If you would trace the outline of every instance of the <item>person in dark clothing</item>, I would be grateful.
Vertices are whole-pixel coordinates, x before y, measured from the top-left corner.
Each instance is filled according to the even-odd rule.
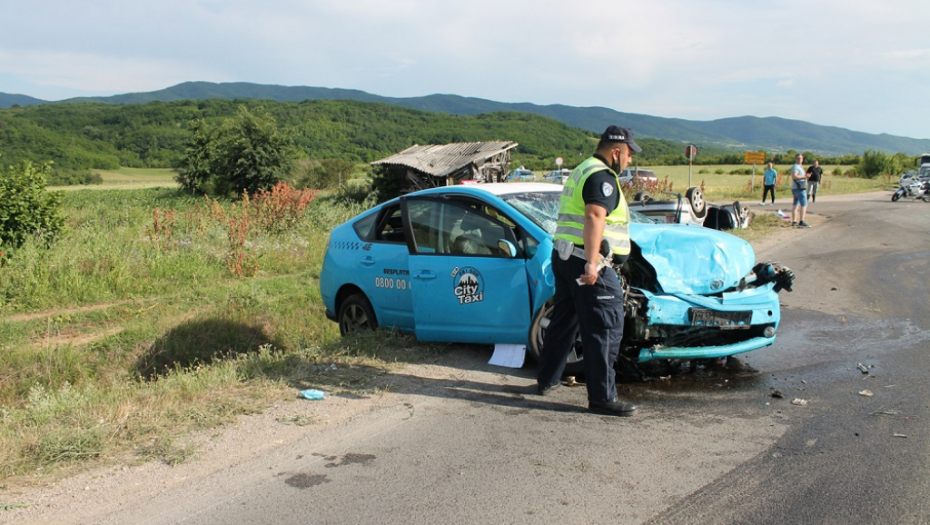
[[[813,203],[816,199],[817,192],[822,176],[822,169],[819,165],[819,161],[814,161],[814,164],[808,168],[806,172],[808,177],[808,186],[807,193],[808,199]]]
[[[619,278],[609,263],[624,260],[630,255],[629,211],[619,185],[618,175],[632,159],[633,151],[643,151],[635,142],[631,130],[611,125],[603,134],[594,155],[578,165],[567,180],[562,194],[552,256],[552,269],[555,279],[554,309],[544,336],[537,379],[538,394],[546,395],[558,385],[579,331],[584,351],[583,363],[590,411],[607,415],[630,416],[637,410],[635,406],[620,399],[616,389],[614,365],[619,353],[623,330],[623,292]]]

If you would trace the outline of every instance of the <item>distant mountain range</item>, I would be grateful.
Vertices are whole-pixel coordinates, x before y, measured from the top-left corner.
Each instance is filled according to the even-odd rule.
[[[293,102],[308,100],[350,100],[382,103],[426,111],[463,115],[508,111],[531,113],[550,117],[569,125],[598,133],[611,124],[618,123],[632,128],[637,135],[681,142],[719,146],[734,150],[781,152],[789,150],[805,151],[832,156],[859,154],[867,150],[916,155],[930,151],[930,140],[895,136],[887,134],[871,134],[776,117],[743,116],[707,121],[696,121],[619,112],[605,107],[577,107],[562,105],[539,105],[527,103],[506,103],[476,98],[438,94],[419,97],[402,98],[384,97],[357,90],[296,86],[266,85],[240,82],[234,83],[186,82],[165,89],[151,92],[122,94],[105,97],[81,97],[52,102],[27,96],[0,93],[0,108],[41,104],[88,102],[115,104],[142,104],[154,101],[167,101],[210,99],[264,99]]]

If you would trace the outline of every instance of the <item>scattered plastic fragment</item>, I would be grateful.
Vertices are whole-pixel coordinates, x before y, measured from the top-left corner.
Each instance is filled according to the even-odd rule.
[[[777,212],[776,212],[779,217],[783,219],[788,219],[790,218],[790,214],[784,212],[780,209],[778,209]]]
[[[315,389],[308,389],[300,392],[299,396],[306,399],[313,400],[321,400],[325,399],[325,394],[323,391]]]
[[[800,398],[796,398],[791,401],[791,404],[799,406],[807,406],[809,403],[809,401],[805,399]]]
[[[867,367],[860,362],[858,363],[857,364],[857,368],[864,374],[868,374],[869,372],[868,367]]]
[[[861,396],[867,397],[871,397],[874,395],[873,392],[867,389],[860,391],[857,393]]]
[[[893,437],[898,438],[907,438],[907,435],[903,434],[895,433],[894,432]]]
[[[566,379],[565,385],[571,387],[573,387],[579,385],[579,384],[576,380],[575,376],[568,376]]]
[[[782,398],[784,397],[782,393],[778,390],[774,390],[771,394],[771,397],[776,398]]]

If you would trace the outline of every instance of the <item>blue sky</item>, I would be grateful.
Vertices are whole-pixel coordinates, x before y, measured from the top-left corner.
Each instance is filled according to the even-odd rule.
[[[184,81],[243,82],[357,89],[384,96],[407,97],[444,93],[501,101],[609,107],[618,111],[703,121],[745,115],[782,117],[873,133],[930,139],[930,3],[925,0],[807,0],[803,1],[709,0],[493,0],[271,0],[0,0],[0,92],[28,95],[47,100],[159,90]]]

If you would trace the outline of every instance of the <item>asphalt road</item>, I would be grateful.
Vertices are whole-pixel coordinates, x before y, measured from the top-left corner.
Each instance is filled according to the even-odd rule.
[[[890,193],[850,197],[823,197],[811,206],[813,229],[784,231],[758,247],[758,260],[779,260],[797,272],[794,293],[783,293],[783,319],[776,344],[732,361],[725,367],[682,371],[666,379],[622,386],[622,394],[641,406],[635,418],[622,419],[586,413],[584,388],[558,388],[550,398],[534,396],[533,370],[509,370],[489,366],[487,347],[459,347],[441,365],[409,367],[385,379],[385,388],[375,395],[288,406],[286,411],[342,406],[349,415],[286,431],[246,424],[226,436],[225,458],[171,469],[150,467],[108,473],[88,482],[87,495],[97,503],[56,504],[19,515],[23,523],[216,524],[241,523],[296,524],[576,523],[657,524],[813,523],[930,524],[930,361],[930,309],[927,284],[930,279],[930,203],[890,202]],[[260,433],[263,446],[237,451],[235,433]]]

